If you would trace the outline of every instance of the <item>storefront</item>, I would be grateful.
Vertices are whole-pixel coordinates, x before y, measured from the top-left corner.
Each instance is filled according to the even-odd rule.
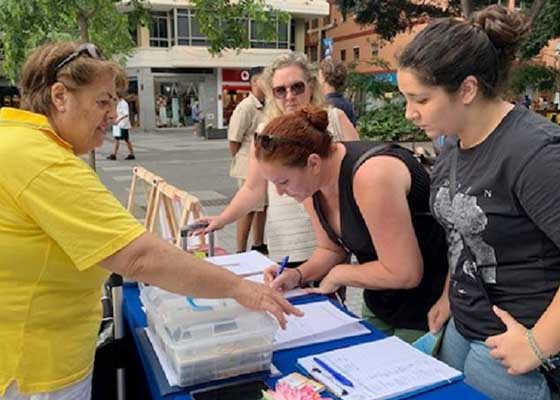
[[[235,108],[244,98],[248,96],[251,91],[250,78],[250,74],[248,69],[222,69],[222,81],[219,90],[223,106],[222,119],[224,128],[229,124],[229,120]]]
[[[191,77],[185,76],[168,76],[164,77],[154,77],[154,92],[155,104],[156,128],[178,128],[190,126],[197,120],[197,103],[199,102],[198,89],[196,80]]]
[[[162,129],[179,129],[192,126],[203,116],[211,125],[215,118],[217,107],[216,84],[216,70],[208,68],[141,68],[128,71],[131,82],[129,89],[129,98],[136,98],[138,113],[138,125],[142,130]],[[134,81],[134,90],[131,89]]]

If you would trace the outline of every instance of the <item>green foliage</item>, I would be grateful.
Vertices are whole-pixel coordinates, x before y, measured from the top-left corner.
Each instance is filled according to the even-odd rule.
[[[555,89],[557,84],[560,79],[560,71],[546,66],[529,64],[522,64],[514,69],[512,72],[510,88],[514,95],[519,95],[524,93],[527,89],[531,88],[540,91],[550,91]]]
[[[530,59],[538,54],[542,48],[546,46],[550,39],[560,37],[560,0],[547,0],[544,4],[543,9],[533,23],[532,28],[528,36],[522,45],[521,50],[521,55],[523,59]]]
[[[405,106],[402,104],[388,104],[380,108],[368,112],[358,119],[358,129],[361,138],[377,141],[419,141],[428,140],[423,131],[410,122],[405,117]]]
[[[362,115],[365,111],[367,98],[383,98],[385,93],[392,92],[396,90],[395,86],[387,82],[377,79],[375,75],[358,73],[352,70],[348,74],[346,84],[347,95],[352,99],[357,115]]]
[[[115,55],[126,56],[130,54],[134,46],[129,29],[129,15],[134,16],[138,22],[142,17],[142,1],[138,0],[131,1],[129,7],[133,14],[120,13],[117,8],[118,0],[1,0],[0,5],[0,40],[4,49],[3,73],[10,79],[15,82],[20,69],[27,55],[31,50],[48,41],[71,40],[91,41],[101,48],[107,58]]]
[[[276,39],[277,33],[277,21],[285,24],[289,22],[289,13],[270,8],[263,0],[240,0],[236,2],[229,0],[190,0],[196,10],[196,14],[201,30],[208,38],[208,49],[211,54],[219,54],[226,49],[240,49],[249,47],[249,19],[257,27],[258,37],[264,41],[272,41]]]
[[[384,40],[391,40],[398,34],[411,29],[416,23],[427,21],[429,17],[458,16],[463,15],[461,0],[449,0],[447,8],[443,9],[424,1],[396,0],[334,0],[343,14],[351,13],[356,22],[362,25],[370,25],[375,26],[376,31]],[[547,44],[550,39],[560,36],[560,0],[545,0],[543,8],[534,21],[529,35],[522,45],[522,58],[528,59],[538,54],[541,49]],[[497,2],[494,0],[469,0],[470,9],[478,10]],[[526,0],[522,2],[524,12],[529,12],[531,7],[536,0]]]

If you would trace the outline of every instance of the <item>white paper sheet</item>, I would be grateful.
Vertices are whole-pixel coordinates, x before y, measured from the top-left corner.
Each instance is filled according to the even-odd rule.
[[[240,276],[246,276],[258,274],[262,274],[264,269],[276,263],[259,252],[254,250],[252,251],[228,255],[211,257],[206,258],[206,260],[212,263],[223,267]]]
[[[302,296],[307,294],[304,289],[297,288],[284,292],[283,294],[286,299],[294,298],[295,297]],[[264,284],[264,274],[261,274],[257,275],[253,275],[246,278],[247,279],[252,281],[255,282]]]
[[[320,301],[296,306],[306,314],[302,317],[288,316],[287,330],[278,330],[275,339],[275,350],[285,349],[334,340],[347,337],[370,333],[368,329],[359,323],[360,319],[351,316],[343,312],[328,301]]]
[[[317,368],[322,369],[312,358],[317,357],[339,373],[351,381],[354,387],[342,386],[349,394],[343,397],[346,400],[368,400],[389,399],[456,380],[462,376],[460,372],[438,360],[421,352],[395,336],[383,339],[299,359],[298,363],[308,371]]]

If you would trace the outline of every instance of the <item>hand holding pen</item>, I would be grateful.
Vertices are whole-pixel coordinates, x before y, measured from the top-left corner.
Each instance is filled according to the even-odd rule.
[[[291,268],[286,268],[288,264],[289,259],[288,255],[282,259],[279,265],[274,265],[266,269],[264,273],[264,282],[268,285],[274,289],[284,292],[290,290],[298,286],[299,280],[299,273],[295,271]]]

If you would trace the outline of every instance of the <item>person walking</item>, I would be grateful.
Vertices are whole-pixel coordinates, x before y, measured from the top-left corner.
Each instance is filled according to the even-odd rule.
[[[119,148],[120,141],[124,141],[126,143],[129,153],[125,159],[126,160],[135,160],[134,150],[130,138],[130,133],[131,125],[129,111],[129,106],[123,93],[119,93],[119,100],[117,104],[116,111],[117,117],[114,123],[113,130],[114,130],[113,137],[115,138],[113,152],[106,158],[110,160],[116,160]]]

